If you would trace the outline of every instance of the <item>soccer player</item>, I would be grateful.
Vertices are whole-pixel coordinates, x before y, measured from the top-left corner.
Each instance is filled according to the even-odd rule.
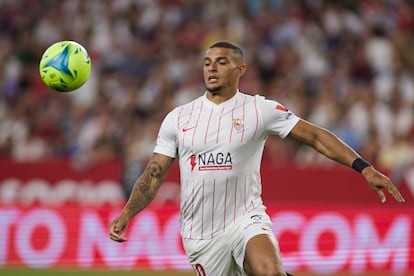
[[[378,171],[332,133],[300,118],[276,101],[243,93],[238,90],[239,79],[246,70],[242,51],[238,46],[226,41],[220,41],[210,46],[206,52],[203,68],[204,80],[207,90],[204,95],[171,111],[165,118],[160,128],[154,153],[142,175],[137,179],[128,201],[119,216],[110,223],[110,239],[120,242],[128,240],[122,235],[131,219],[148,205],[154,197],[175,159],[179,161],[181,190],[180,213],[181,234],[184,247],[191,264],[198,275],[287,275],[282,265],[278,243],[272,231],[271,221],[265,210],[261,196],[260,165],[265,142],[268,135],[277,135],[283,138],[289,137],[313,147],[318,152],[340,163],[356,170],[364,176],[368,184],[378,195],[383,203],[386,199],[384,190],[389,192],[398,202],[403,202],[404,198],[388,177]]]

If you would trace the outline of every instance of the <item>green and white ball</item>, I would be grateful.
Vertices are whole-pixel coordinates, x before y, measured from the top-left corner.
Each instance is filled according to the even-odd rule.
[[[80,44],[74,41],[60,41],[55,43],[46,49],[41,58],[39,66],[40,75],[44,83],[50,88],[59,92],[67,92],[75,90],[82,86],[86,82],[90,75],[91,71],[91,59],[86,49]]]

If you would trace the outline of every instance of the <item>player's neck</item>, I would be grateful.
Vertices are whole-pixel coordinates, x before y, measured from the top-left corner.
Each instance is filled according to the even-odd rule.
[[[222,103],[228,100],[234,96],[237,92],[239,90],[235,89],[237,90],[231,90],[225,91],[219,90],[221,91],[215,91],[213,92],[207,91],[206,95],[207,99],[217,105]]]

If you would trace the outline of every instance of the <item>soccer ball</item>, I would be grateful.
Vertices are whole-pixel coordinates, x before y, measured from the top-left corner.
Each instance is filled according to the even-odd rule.
[[[60,41],[53,44],[45,50],[40,60],[39,69],[41,78],[48,87],[59,92],[67,92],[75,90],[83,85],[89,77],[91,70],[91,60],[85,48],[75,41]]]

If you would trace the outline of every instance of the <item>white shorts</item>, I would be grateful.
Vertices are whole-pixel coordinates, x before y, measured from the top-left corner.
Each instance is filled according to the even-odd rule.
[[[243,268],[246,246],[248,241],[253,237],[259,234],[268,234],[276,248],[278,257],[280,256],[278,243],[273,234],[271,221],[268,215],[262,210],[258,210],[245,215],[239,222],[228,228],[225,233],[219,235],[209,240],[200,240],[183,238],[183,242],[184,248],[192,266],[196,272],[198,276],[217,276],[215,275],[226,276],[247,275]]]

